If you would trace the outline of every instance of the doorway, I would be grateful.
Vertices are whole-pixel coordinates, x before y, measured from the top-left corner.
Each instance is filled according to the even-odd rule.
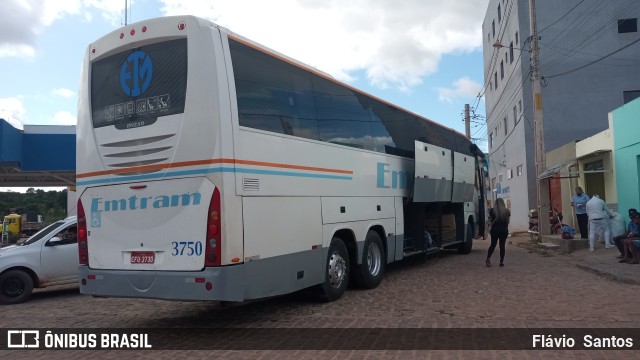
[[[584,168],[585,174],[585,180],[586,184],[585,189],[588,195],[591,197],[595,194],[599,195],[602,200],[606,202],[606,196],[604,178],[604,172],[589,172],[592,171],[601,171],[604,169],[603,164],[603,160],[599,160],[597,161],[585,164]]]

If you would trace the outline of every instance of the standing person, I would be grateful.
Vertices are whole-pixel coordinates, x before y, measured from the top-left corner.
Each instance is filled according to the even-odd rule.
[[[606,205],[606,203],[596,194],[587,202],[586,207],[589,224],[589,237],[588,235],[590,251],[595,251],[595,244],[596,236],[600,233],[601,229],[604,233],[604,242],[607,249],[611,248],[615,246],[612,242],[608,218],[609,220],[613,215]]]
[[[503,268],[504,264],[505,248],[506,240],[509,234],[508,227],[510,220],[510,211],[506,208],[503,198],[498,198],[495,203],[495,206],[489,210],[489,217],[492,225],[490,230],[491,242],[487,255],[486,262],[486,267],[492,267],[490,259],[499,240],[500,252],[500,261],[499,266]]]
[[[586,204],[590,199],[588,195],[584,193],[581,187],[577,186],[575,189],[576,195],[573,196],[571,204],[575,209],[578,225],[580,233],[582,239],[588,239],[588,232],[587,228],[588,220],[588,216],[586,210]]]

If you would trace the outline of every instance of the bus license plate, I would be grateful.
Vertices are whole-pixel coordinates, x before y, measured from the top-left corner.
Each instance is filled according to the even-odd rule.
[[[131,258],[130,262],[133,264],[153,264],[155,260],[155,253],[153,252],[139,252],[135,251],[131,253]]]

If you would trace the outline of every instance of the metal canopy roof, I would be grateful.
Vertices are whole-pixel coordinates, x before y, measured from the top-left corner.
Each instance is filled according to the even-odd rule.
[[[75,172],[62,171],[60,172],[49,171],[45,172],[33,171],[25,172],[13,167],[0,166],[0,187],[46,187],[61,186],[59,187],[75,186]]]

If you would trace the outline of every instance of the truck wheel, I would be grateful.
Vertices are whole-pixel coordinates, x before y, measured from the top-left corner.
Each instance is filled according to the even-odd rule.
[[[369,231],[366,237],[362,257],[362,263],[355,267],[354,276],[355,283],[360,287],[368,289],[376,288],[380,283],[384,275],[385,262],[384,249],[382,241],[380,238],[379,234],[374,231]]]
[[[331,241],[328,253],[326,265],[325,281],[321,286],[321,297],[327,301],[333,301],[339,299],[345,292],[348,286],[350,268],[348,252],[345,244],[340,238],[334,237]]]
[[[33,280],[26,272],[19,270],[11,270],[0,275],[0,303],[5,304],[15,304],[23,302],[31,295],[33,288]]]
[[[468,254],[471,252],[473,243],[473,226],[471,222],[470,221],[467,225],[466,235],[465,236],[465,240],[460,246],[457,251],[461,254]]]

